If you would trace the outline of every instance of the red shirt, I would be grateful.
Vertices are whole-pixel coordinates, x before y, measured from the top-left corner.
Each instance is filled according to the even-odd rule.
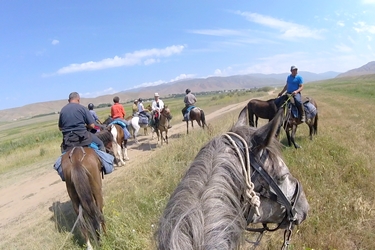
[[[118,103],[115,103],[115,104],[111,106],[111,115],[112,119],[114,119],[119,118],[124,119],[125,115],[125,111],[122,105]]]

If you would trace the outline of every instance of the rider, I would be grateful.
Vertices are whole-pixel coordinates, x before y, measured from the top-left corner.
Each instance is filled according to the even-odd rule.
[[[88,109],[80,104],[80,96],[77,92],[73,92],[69,94],[68,104],[64,106],[60,112],[58,124],[59,129],[63,135],[63,141],[61,145],[61,149],[62,153],[67,151],[70,147],[77,146],[88,146],[93,142],[97,144],[100,150],[105,152],[105,148],[103,142],[94,134],[90,133],[87,129],[93,129],[95,126],[95,122],[93,118]]]
[[[123,122],[125,122],[124,118],[126,114],[124,108],[119,102],[120,98],[117,96],[116,95],[113,99],[114,104],[111,107],[111,116],[113,120],[119,120]]]
[[[100,128],[101,129],[105,128],[102,124],[102,123],[98,117],[95,111],[94,110],[94,105],[93,103],[89,103],[88,106],[89,111],[93,118],[95,122],[95,126]],[[96,129],[92,130],[91,132],[95,133],[96,131]]]
[[[144,107],[142,98],[139,98],[138,101],[138,111],[141,116],[142,114],[146,116],[147,116],[149,121],[151,120],[151,114],[147,112],[146,112]]]
[[[152,103],[151,107],[154,114],[155,120],[155,124],[158,124],[160,112],[163,110],[164,106],[165,106],[163,101],[159,98],[159,94],[157,93],[155,93],[154,96],[154,101]],[[170,125],[170,121],[172,118],[171,114],[170,116],[167,117],[168,123],[168,128],[169,130],[172,126]]]
[[[138,111],[138,99],[137,99],[135,100],[134,101],[134,102],[132,106],[132,114],[133,116],[137,115]]]
[[[296,106],[298,109],[299,115],[300,113],[301,122],[305,122],[305,113],[303,108],[301,92],[303,89],[303,78],[299,75],[297,75],[298,68],[295,66],[291,66],[291,70],[290,68],[291,73],[287,78],[286,84],[282,90],[278,95],[278,97],[282,95],[286,90],[287,94],[291,94],[294,98]]]
[[[186,93],[185,97],[184,98],[185,107],[182,110],[182,115],[184,116],[186,111],[189,107],[194,105],[197,100],[195,96],[195,95],[192,94],[190,89],[186,89],[185,93]],[[184,119],[183,121],[185,121]]]

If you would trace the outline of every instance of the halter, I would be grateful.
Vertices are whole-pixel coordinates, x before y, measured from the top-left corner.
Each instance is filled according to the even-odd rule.
[[[295,207],[300,195],[300,183],[297,181],[295,192],[290,202],[285,195],[270,175],[264,170],[263,165],[267,158],[268,154],[267,152],[262,153],[260,161],[251,161],[251,159],[257,159],[253,152],[249,149],[248,145],[244,139],[238,134],[231,132],[227,132],[224,136],[229,140],[239,156],[243,169],[246,169],[243,160],[243,156],[245,156],[246,164],[248,166],[247,171],[244,171],[247,187],[248,188],[247,193],[255,193],[253,182],[259,174],[268,184],[272,188],[274,192],[270,191],[268,193],[262,192],[255,195],[259,200],[259,195],[277,202],[285,207],[286,212],[283,220],[279,223],[277,227],[273,229],[269,228],[266,223],[262,224],[263,228],[246,228],[247,231],[256,232],[260,234],[254,243],[254,248],[259,245],[261,239],[265,231],[275,231],[280,228],[280,227],[284,221],[288,221],[289,225],[284,234],[284,241],[282,249],[288,249],[289,243],[293,227],[293,223],[296,219],[296,212]],[[259,204],[253,202],[254,197],[250,197],[247,194],[247,197],[251,198],[250,203],[251,206],[249,215],[247,220],[251,219],[254,214],[259,214],[258,208]],[[250,173],[250,167],[252,167],[255,171],[251,177]],[[241,150],[241,153],[238,151]]]

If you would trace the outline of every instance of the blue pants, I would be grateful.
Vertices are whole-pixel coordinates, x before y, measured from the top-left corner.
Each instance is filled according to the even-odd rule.
[[[102,141],[94,134],[90,135],[92,136],[92,142],[96,143],[98,146],[99,150],[100,150],[104,152],[106,151],[104,145],[103,141]]]

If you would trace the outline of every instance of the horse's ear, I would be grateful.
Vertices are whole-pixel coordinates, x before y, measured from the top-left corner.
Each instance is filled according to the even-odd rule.
[[[248,124],[247,119],[247,111],[248,109],[246,105],[241,111],[239,115],[238,120],[235,125],[236,126],[244,126]]]
[[[264,148],[268,146],[276,135],[278,134],[281,128],[283,120],[284,114],[284,109],[279,109],[275,116],[270,122],[255,131],[257,132],[254,133],[253,142],[256,144],[252,146]]]

